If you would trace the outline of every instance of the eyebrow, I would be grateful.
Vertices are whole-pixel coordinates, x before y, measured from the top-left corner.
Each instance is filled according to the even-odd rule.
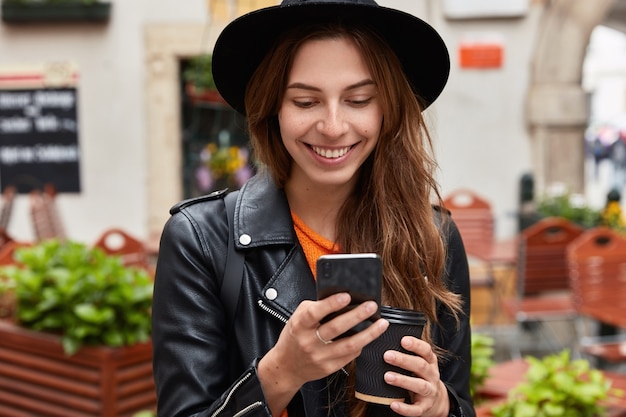
[[[306,84],[304,83],[296,82],[287,86],[287,89],[301,89],[313,91],[321,91],[321,89],[317,87]],[[374,85],[374,81],[370,79],[366,79],[361,81],[354,84],[348,86],[345,90],[347,91],[356,89],[361,87],[370,85]]]

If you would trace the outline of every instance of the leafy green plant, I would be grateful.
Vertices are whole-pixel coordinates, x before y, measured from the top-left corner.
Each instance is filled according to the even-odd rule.
[[[531,357],[526,358],[530,365],[525,375],[525,380],[512,390],[505,402],[494,407],[491,411],[495,417],[596,417],[603,416],[606,412],[606,408],[602,403],[612,391],[617,394],[621,392],[610,387],[611,384],[599,370],[591,368],[590,363],[585,359],[571,360],[569,351],[565,350],[559,353],[547,356],[542,359]]]
[[[17,264],[0,268],[0,277],[8,281],[4,286],[12,290],[15,300],[15,320],[22,326],[33,330],[60,333],[64,351],[68,354],[73,354],[84,344],[91,345],[122,346],[147,341],[151,333],[150,309],[152,304],[153,283],[147,271],[139,268],[124,266],[119,257],[106,255],[100,248],[89,248],[81,243],[69,241],[47,240],[33,246],[16,249],[14,256]]]
[[[216,88],[212,73],[212,54],[204,54],[191,58],[189,61],[188,66],[183,73],[183,79],[194,86],[196,90],[216,90]]]
[[[477,390],[484,382],[488,376],[489,370],[495,363],[493,359],[494,351],[494,339],[490,336],[479,333],[472,333],[471,340],[471,353],[472,361],[470,373],[470,394],[474,397],[475,401],[480,400],[476,396]]]
[[[596,210],[584,204],[576,202],[576,200],[569,192],[564,194],[547,197],[540,201],[537,206],[537,212],[541,215],[545,217],[555,216],[564,218],[580,225],[585,228],[590,228],[596,226],[600,222],[601,214],[600,210]]]

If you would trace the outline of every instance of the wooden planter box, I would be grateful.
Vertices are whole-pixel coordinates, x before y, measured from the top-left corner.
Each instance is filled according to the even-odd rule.
[[[187,83],[185,86],[185,91],[190,100],[194,104],[203,103],[208,104],[212,104],[223,107],[229,106],[228,105],[224,98],[220,94],[217,90],[198,90],[192,83]]]
[[[111,12],[111,3],[98,3],[87,5],[79,3],[73,4],[18,4],[2,3],[2,20],[6,22],[22,23],[31,22],[67,22],[72,21],[103,22],[108,20]]]
[[[74,356],[64,354],[58,336],[28,330],[0,319],[0,415],[15,417],[37,416],[42,417],[130,417],[138,411],[156,409],[156,396],[153,382],[152,365],[152,346],[150,342],[122,348],[94,347],[83,347]]]

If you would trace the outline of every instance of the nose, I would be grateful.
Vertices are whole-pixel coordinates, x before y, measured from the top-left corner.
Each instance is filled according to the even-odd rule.
[[[346,133],[348,129],[348,123],[344,113],[339,106],[329,106],[316,125],[318,131],[322,134],[328,137],[335,138],[339,137]]]

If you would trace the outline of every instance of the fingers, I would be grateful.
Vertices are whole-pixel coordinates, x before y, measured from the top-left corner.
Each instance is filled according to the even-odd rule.
[[[430,416],[435,408],[441,408],[441,403],[446,403],[447,391],[440,379],[437,357],[429,343],[407,335],[401,341],[402,347],[411,353],[409,354],[391,350],[384,353],[384,361],[410,372],[409,376],[394,372],[387,372],[384,377],[388,384],[401,387],[406,389],[411,393],[412,403],[403,404],[398,402],[392,404],[392,408],[396,413],[407,416],[418,415]]]
[[[316,336],[320,342],[321,342],[326,345],[329,344],[333,342],[333,340],[329,340],[325,339],[320,335],[319,330],[320,330],[319,327],[318,327],[315,332]]]
[[[389,324],[387,320],[380,319],[364,328],[357,333],[345,338],[338,339],[338,337],[344,334],[358,324],[366,320],[370,319],[376,310],[376,304],[372,302],[367,302],[366,305],[359,306],[351,311],[347,312],[320,326],[315,330],[315,334],[318,340],[323,344],[327,345],[335,341],[347,341],[348,346],[343,347],[349,351],[356,351],[357,353],[366,345],[381,335],[387,329]]]
[[[392,372],[387,372],[384,377],[386,382],[391,385],[403,387],[410,390],[414,394],[416,394],[421,397],[431,397],[435,390],[434,384],[424,379]]]
[[[426,417],[446,415],[450,415],[450,403],[447,389],[441,380],[429,385],[432,390],[428,391],[428,395],[412,394],[413,402],[411,403],[394,402],[390,405],[392,410],[396,413],[405,416],[419,416]]]
[[[373,301],[367,301],[357,306],[352,307],[345,312],[320,325],[321,320],[330,314],[339,312],[350,304],[351,298],[349,294],[344,292],[333,295],[318,301],[303,301],[291,317],[286,328],[286,332],[301,345],[304,351],[316,350],[323,346],[329,346],[338,336],[342,335],[359,324],[371,318],[378,310],[377,304]],[[342,358],[349,362],[351,356],[358,355],[363,347],[381,335],[388,326],[388,321],[380,320],[374,325],[370,325],[350,338],[348,343],[343,343],[335,355],[338,358]]]
[[[367,301],[357,306],[350,306],[351,296],[346,292],[333,295],[318,301],[306,301],[301,304],[292,317],[293,324],[298,328],[309,329],[316,329],[316,335],[320,341],[329,341],[334,339],[366,320],[371,318],[378,310],[378,305],[373,301]],[[329,315],[333,315],[333,318],[327,321],[320,327],[320,322]]]
[[[303,301],[293,315],[301,320],[303,327],[316,328],[321,320],[325,317],[346,307],[350,304],[351,298],[348,293],[342,292],[330,296],[321,300],[315,302],[311,301]],[[302,314],[298,314],[300,310],[304,310]]]
[[[414,337],[408,336],[402,337],[401,343],[402,347],[408,351],[413,353],[421,358],[431,365],[438,365],[438,359],[432,348],[430,344],[420,339]]]
[[[429,343],[417,338],[410,336],[404,336],[401,341],[401,346],[412,354],[408,354],[390,350],[384,353],[384,357],[385,361],[401,368],[409,371],[417,376],[427,379],[432,378],[439,378],[438,371],[438,360]]]
[[[367,327],[372,322],[369,321],[379,308],[374,301],[368,301],[356,306],[351,306],[345,310],[341,310],[330,319],[326,319],[322,325],[323,329],[323,334],[325,339],[334,339],[345,336],[352,335],[358,331]]]
[[[264,369],[269,369],[266,375],[266,380],[270,380],[270,384],[278,378],[283,382],[299,387],[306,382],[322,378],[336,372],[358,356],[365,345],[369,344],[387,329],[388,321],[381,319],[353,336],[332,341],[338,336],[374,314],[377,310],[376,302],[366,302],[320,326],[320,320],[329,314],[340,310],[349,304],[350,296],[346,293],[334,295],[319,301],[302,301],[283,329],[276,344],[263,358]]]

